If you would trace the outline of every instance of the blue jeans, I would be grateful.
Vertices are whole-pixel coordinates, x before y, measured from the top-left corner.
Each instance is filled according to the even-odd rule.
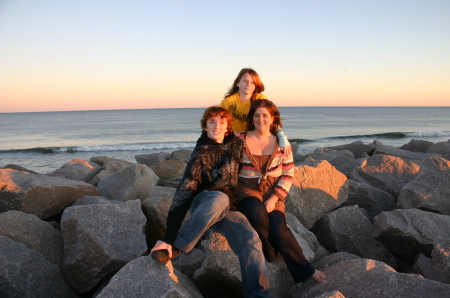
[[[245,297],[270,297],[270,292],[266,264],[264,255],[262,251],[262,246],[258,235],[244,215],[238,211],[229,211],[223,219],[211,227],[212,231],[222,234],[227,240],[230,246],[238,256],[241,270],[243,291]]]
[[[219,191],[203,191],[196,196],[195,196],[190,209],[190,216],[182,226],[174,242],[175,247],[185,252],[191,251],[205,232],[207,230],[213,225],[225,217],[229,209],[229,199],[227,195]]]

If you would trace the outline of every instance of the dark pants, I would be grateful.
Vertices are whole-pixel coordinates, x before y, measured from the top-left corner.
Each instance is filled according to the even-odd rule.
[[[272,261],[276,259],[276,252],[279,252],[283,258],[292,276],[296,283],[303,282],[309,278],[314,274],[315,270],[305,258],[302,250],[291,231],[286,222],[285,213],[276,210],[268,213],[263,201],[255,197],[247,197],[240,202],[238,206],[239,210],[246,216],[251,224],[258,234],[262,242],[264,255],[268,261]]]

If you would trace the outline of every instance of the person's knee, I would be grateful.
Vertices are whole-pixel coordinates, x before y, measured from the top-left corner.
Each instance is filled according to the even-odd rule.
[[[228,210],[229,208],[229,198],[225,193],[218,191],[214,191],[212,195],[214,196],[211,202],[214,207],[215,208],[219,209]]]

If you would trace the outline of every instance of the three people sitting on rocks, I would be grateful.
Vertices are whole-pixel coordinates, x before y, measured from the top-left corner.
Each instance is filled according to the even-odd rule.
[[[166,231],[162,238],[156,242],[150,253],[151,257],[161,264],[166,264],[170,259],[174,259],[182,252],[190,252],[209,228],[225,236],[230,246],[239,257],[244,297],[269,297],[270,293],[265,258],[269,261],[274,261],[275,250],[280,252],[296,282],[302,282],[310,277],[317,282],[323,282],[327,276],[315,269],[305,259],[301,249],[286,224],[285,214],[279,211],[274,213],[274,208],[279,202],[279,196],[269,194],[269,209],[261,199],[267,196],[267,191],[273,192],[273,188],[260,192],[262,198],[246,197],[237,203],[238,176],[242,187],[241,194],[252,188],[257,191],[260,178],[267,176],[266,171],[257,171],[260,175],[251,175],[256,183],[252,183],[253,187],[247,187],[242,183],[248,170],[250,153],[268,155],[276,155],[278,170],[267,175],[280,174],[270,178],[273,183],[285,187],[276,190],[285,192],[282,199],[286,196],[292,182],[293,164],[292,153],[279,148],[275,131],[270,130],[274,117],[267,108],[260,108],[261,101],[266,104],[271,102],[267,100],[257,100],[252,103],[251,111],[259,117],[256,125],[252,123],[253,127],[263,128],[263,142],[256,146],[256,133],[254,129],[247,133],[254,140],[245,145],[245,134],[235,135],[232,128],[233,119],[230,113],[222,107],[212,106],[206,109],[201,120],[202,134],[196,144],[176,192],[168,214]],[[279,239],[281,234],[289,234],[293,236],[288,243],[274,239]],[[261,225],[253,219],[262,220],[264,216],[266,222]],[[190,217],[182,224],[189,209]],[[266,223],[270,223],[274,226],[267,232],[268,227]],[[280,122],[276,122],[275,128],[281,127]],[[281,174],[286,168],[289,174]],[[272,217],[277,219],[276,225]],[[294,244],[293,248],[285,248]],[[238,206],[243,213],[237,210]],[[286,163],[291,163],[287,168]]]

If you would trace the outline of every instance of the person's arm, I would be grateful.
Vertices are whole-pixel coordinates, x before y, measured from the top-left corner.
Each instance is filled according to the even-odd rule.
[[[164,242],[173,245],[173,244],[183,221],[192,203],[195,196],[199,191],[199,186],[202,182],[202,174],[201,176],[203,166],[196,147],[193,152],[188,163],[184,174],[179,185],[178,185],[167,219],[167,225],[165,235],[160,239]]]
[[[294,164],[292,152],[291,148],[291,153],[287,154],[286,151],[283,155],[280,166],[282,169],[282,174],[279,178],[275,186],[273,195],[277,196],[279,200],[284,201],[288,194],[290,190],[292,184],[294,173]]]
[[[284,148],[284,149],[287,154],[291,154],[292,152],[292,147],[291,147],[287,137],[281,129],[278,129],[276,132],[277,136],[279,140],[279,146]]]

